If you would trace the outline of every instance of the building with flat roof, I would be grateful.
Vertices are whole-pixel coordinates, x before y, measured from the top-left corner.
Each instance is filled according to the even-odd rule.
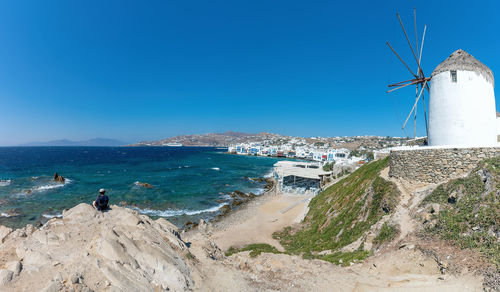
[[[278,187],[282,193],[308,194],[312,194],[314,195],[320,192],[322,183],[327,176],[332,176],[332,171],[328,172],[324,171],[321,164],[316,162],[285,161],[279,161],[274,166],[274,171],[273,169],[274,176],[278,183]]]

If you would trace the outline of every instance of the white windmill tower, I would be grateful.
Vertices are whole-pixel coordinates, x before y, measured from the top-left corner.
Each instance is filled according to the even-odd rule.
[[[390,92],[411,85],[416,85],[415,103],[403,126],[404,129],[413,112],[415,117],[414,136],[416,132],[417,104],[421,97],[423,102],[425,123],[429,146],[465,146],[469,147],[492,146],[498,146],[497,137],[497,118],[494,93],[494,80],[492,71],[486,66],[465,51],[461,50],[456,51],[440,64],[436,68],[432,73],[430,78],[426,78],[420,65],[426,29],[425,25],[420,50],[418,46],[416,18],[416,14],[414,9],[414,15],[416,47],[416,54],[409,39],[399,15],[397,15],[407,41],[417,64],[417,73],[416,75],[388,43],[389,47],[415,78],[388,86],[395,87],[387,92]],[[429,120],[427,116],[424,95],[424,88],[430,93],[429,106]]]
[[[462,50],[458,50],[453,53],[434,70],[431,75],[429,110],[429,145],[489,146],[497,146],[496,108],[495,103],[493,74],[491,70],[468,53]]]

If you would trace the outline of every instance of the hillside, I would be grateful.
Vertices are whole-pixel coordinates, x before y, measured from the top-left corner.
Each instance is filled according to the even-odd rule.
[[[294,229],[290,227],[280,232],[275,234],[288,253],[295,254],[301,254],[306,258],[316,258],[338,263],[348,264],[349,262],[363,259],[371,253],[362,247],[354,251],[342,252],[342,248],[357,240],[384,216],[393,212],[398,200],[399,194],[395,185],[383,179],[379,175],[380,171],[388,165],[389,158],[373,162],[359,169],[345,179],[325,190],[310,201],[308,213],[300,227]]]
[[[335,272],[335,279],[341,279],[342,285],[355,281],[354,287],[364,287],[369,291],[404,286],[426,291],[440,286],[445,291],[474,291],[482,287],[487,289],[500,289],[500,271],[498,267],[500,251],[499,229],[500,215],[499,199],[500,187],[500,158],[485,161],[466,178],[451,181],[442,185],[412,182],[388,177],[389,158],[371,162],[325,190],[310,201],[308,213],[301,222],[275,232],[273,236],[280,244],[253,242],[240,246],[233,246],[226,251],[226,255],[239,259],[248,257],[258,259],[264,257],[269,261],[286,259],[286,255],[300,258],[312,264],[317,259],[344,266],[357,275],[358,279],[345,279],[351,276],[345,270]]]
[[[268,140],[289,140],[291,137],[276,134],[264,133],[252,134],[228,131],[223,133],[194,134],[192,135],[181,135],[164,139],[152,141],[144,141],[129,146],[161,146],[168,143],[180,143],[186,146],[200,146],[225,147],[234,144],[252,142],[262,142]]]
[[[476,250],[481,253],[495,265],[500,274],[500,157],[496,157],[481,162],[467,177],[450,181],[437,187],[430,195],[425,198],[420,206],[428,210],[424,217],[425,231],[442,239],[451,241],[461,247]]]
[[[307,138],[282,135],[263,132],[255,134],[228,131],[223,133],[213,133],[203,134],[183,135],[152,141],[143,141],[128,146],[162,146],[168,143],[180,143],[186,146],[200,146],[223,147],[243,143],[258,143],[269,146],[271,145],[276,146],[284,145],[292,141],[296,145],[304,145],[308,144],[323,147],[325,144],[335,148],[346,148],[350,150],[354,150],[362,147],[366,149],[381,149],[386,147],[399,146],[411,141],[407,138],[383,136],[327,137],[309,137]]]

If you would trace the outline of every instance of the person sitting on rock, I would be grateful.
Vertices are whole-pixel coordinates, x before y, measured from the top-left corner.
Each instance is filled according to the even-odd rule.
[[[95,201],[93,201],[93,206],[97,208],[97,210],[102,211],[103,211],[108,209],[108,205],[109,199],[107,195],[105,195],[105,189],[100,189],[99,192],[99,194]]]

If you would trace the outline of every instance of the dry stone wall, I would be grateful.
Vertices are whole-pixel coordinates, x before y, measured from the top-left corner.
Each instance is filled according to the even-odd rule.
[[[390,154],[391,158],[389,175],[392,177],[401,178],[411,181],[418,181],[423,182],[436,183],[463,176],[476,167],[478,162],[484,159],[494,157],[500,155],[500,147],[468,148],[440,148],[422,147],[422,149],[400,150],[392,150]]]

